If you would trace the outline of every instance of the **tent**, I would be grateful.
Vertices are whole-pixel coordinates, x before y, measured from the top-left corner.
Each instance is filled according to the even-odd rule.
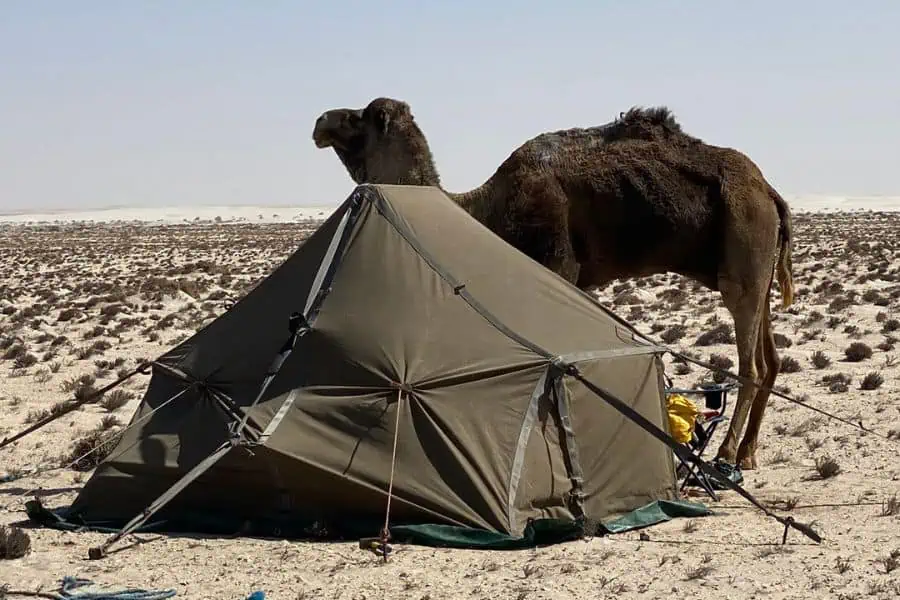
[[[571,537],[588,523],[605,525],[607,532],[637,527],[682,514],[707,514],[704,506],[678,501],[672,451],[565,372],[568,364],[667,433],[661,348],[637,339],[632,328],[589,296],[510,246],[434,187],[361,184],[293,254],[229,310],[154,362],[148,389],[130,425],[69,507],[55,514],[56,525],[114,531],[127,525],[156,530],[289,536],[377,535],[389,510],[391,536],[427,543],[503,547]],[[50,518],[32,506],[32,519]]]

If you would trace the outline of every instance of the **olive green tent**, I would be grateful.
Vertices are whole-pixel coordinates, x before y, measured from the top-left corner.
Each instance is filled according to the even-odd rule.
[[[568,365],[667,433],[661,349],[638,340],[630,326],[584,293],[507,244],[434,187],[362,185],[288,259],[228,311],[155,361],[147,392],[130,425],[58,523],[113,530],[127,525],[127,529],[291,535],[379,535],[389,495],[391,534],[427,542],[479,546],[511,544],[569,536],[581,523],[605,524],[608,531],[647,524],[683,513],[706,514],[706,507],[678,502],[672,451],[565,371]]]

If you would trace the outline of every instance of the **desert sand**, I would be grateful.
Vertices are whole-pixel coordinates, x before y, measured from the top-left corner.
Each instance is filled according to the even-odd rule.
[[[883,201],[872,212],[841,198],[795,202],[794,274],[798,300],[788,311],[772,305],[784,369],[776,384],[786,394],[872,429],[882,437],[867,433],[773,396],[762,429],[759,470],[744,472],[746,489],[780,513],[814,525],[825,539],[819,546],[793,532],[782,547],[780,526],[733,492],[722,492],[719,503],[700,496],[716,515],[687,521],[678,519],[643,531],[588,539],[535,550],[508,552],[468,551],[399,546],[387,565],[353,543],[307,543],[239,538],[170,537],[152,534],[127,537],[103,561],[87,561],[87,550],[108,536],[29,528],[23,503],[36,495],[49,507],[68,505],[90,474],[90,463],[68,466],[89,440],[112,433],[128,420],[141,399],[148,377],[141,374],[101,400],[63,417],[0,452],[0,474],[21,477],[0,485],[0,525],[18,524],[31,538],[31,550],[22,558],[0,561],[0,583],[16,590],[54,589],[63,575],[85,577],[107,587],[175,588],[179,599],[240,599],[259,589],[272,599],[455,598],[579,599],[614,598],[897,598],[900,594],[900,379],[900,222],[899,203]],[[85,215],[11,215],[0,219],[0,305],[0,438],[15,433],[69,397],[110,382],[143,359],[154,358],[210,321],[293,251],[330,209],[305,212],[281,207],[225,216],[174,209],[169,216],[125,211]],[[614,283],[597,293],[600,300],[648,334],[675,349],[727,367],[736,362],[730,319],[718,296],[674,274]],[[712,377],[705,369],[675,362],[667,355],[665,364],[677,387],[688,387]],[[711,444],[710,459],[724,431],[722,427]],[[31,469],[53,469],[31,476]]]

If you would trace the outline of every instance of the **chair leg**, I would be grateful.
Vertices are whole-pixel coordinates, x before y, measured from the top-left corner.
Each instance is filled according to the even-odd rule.
[[[703,472],[696,468],[694,465],[685,463],[680,457],[678,457],[680,464],[677,473],[683,469],[687,471],[679,489],[679,493],[682,494],[693,476],[699,484],[714,501],[718,501],[718,497],[708,479]],[[702,450],[696,454],[699,457]],[[687,444],[688,449],[694,451]]]

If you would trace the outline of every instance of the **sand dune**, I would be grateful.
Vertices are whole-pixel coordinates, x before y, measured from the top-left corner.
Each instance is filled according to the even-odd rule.
[[[122,223],[139,222],[149,224],[171,224],[216,221],[231,223],[268,223],[291,222],[326,218],[338,205],[337,204],[310,206],[268,206],[264,205],[230,206],[209,205],[160,207],[151,208],[117,207],[84,210],[64,209],[53,211],[0,211],[0,224],[42,224],[76,222],[93,223]],[[785,195],[794,212],[876,211],[881,212],[891,212],[900,210],[900,196],[844,196],[822,195]]]
[[[161,225],[200,222],[251,223],[278,223],[325,219],[337,206],[337,204],[329,206],[207,206],[136,208],[121,207],[89,210],[67,210],[36,212],[13,212],[5,214],[0,213],[0,223],[29,225],[78,222],[87,223],[130,223],[135,222]]]
[[[260,588],[271,598],[566,598],[897,598],[900,594],[900,453],[900,213],[900,199],[789,198],[795,213],[795,305],[786,311],[774,308],[783,372],[777,383],[783,392],[849,420],[860,420],[890,441],[837,422],[773,396],[763,426],[759,470],[745,473],[747,490],[783,513],[814,524],[826,540],[817,547],[795,533],[781,546],[781,528],[731,491],[711,506],[718,514],[691,522],[677,521],[647,529],[648,541],[636,532],[529,551],[501,553],[401,547],[386,567],[353,544],[291,543],[277,540],[172,538],[147,534],[122,540],[123,548],[138,538],[145,541],[98,562],[86,562],[87,548],[105,539],[105,535],[29,529],[33,550],[23,558],[0,561],[0,581],[16,589],[53,588],[62,575],[77,575],[116,587],[176,588],[179,598],[239,599]],[[333,208],[209,207],[142,211],[130,209],[0,217],[0,326],[0,437],[16,432],[63,400],[109,382],[144,358],[154,357],[209,322],[287,256],[316,225],[298,220],[326,216]],[[23,522],[22,503],[37,493],[49,507],[70,503],[93,464],[68,465],[86,443],[122,428],[139,402],[148,378],[140,375],[116,393],[57,421],[0,452],[0,474],[20,475],[40,467],[66,467],[0,484],[0,524]],[[610,284],[598,297],[647,333],[680,350],[725,366],[736,362],[735,346],[729,342],[731,320],[717,296],[676,275],[660,275]],[[711,374],[666,358],[666,367],[678,386],[693,386]],[[24,224],[57,221],[94,223],[73,229]],[[226,227],[213,222],[219,217],[240,224]],[[827,458],[838,466],[836,474],[824,468]]]

